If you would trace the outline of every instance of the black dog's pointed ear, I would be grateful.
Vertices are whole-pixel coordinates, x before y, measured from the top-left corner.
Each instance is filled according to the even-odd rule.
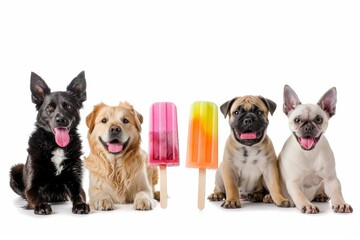
[[[265,104],[269,111],[272,116],[275,111],[277,106],[275,102],[269,99],[265,98],[261,96],[259,96],[259,97],[264,104]]]
[[[45,95],[49,94],[51,91],[44,80],[34,72],[31,72],[30,91],[31,89],[32,97],[32,102],[36,104],[36,108],[39,109],[39,108],[43,102],[45,97]]]
[[[87,100],[86,93],[86,83],[84,70],[75,77],[67,87],[67,91],[72,92],[80,103],[81,103]]]
[[[226,119],[226,117],[230,110],[232,105],[238,97],[236,97],[224,103],[220,106],[220,110],[224,116]]]

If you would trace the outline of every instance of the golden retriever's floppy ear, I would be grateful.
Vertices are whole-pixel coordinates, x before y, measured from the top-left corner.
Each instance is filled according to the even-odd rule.
[[[134,109],[132,105],[127,102],[120,102],[120,104],[118,105],[122,106],[120,105],[124,106],[129,109],[129,110],[132,114],[135,122],[135,127],[139,130],[137,131],[141,132],[141,125],[143,122],[143,116]]]
[[[139,112],[135,111],[135,112],[140,123],[141,125],[143,122],[143,117]]]
[[[99,103],[101,104],[95,105],[93,110],[86,118],[86,124],[89,129],[89,133],[91,133],[93,131],[95,124],[95,120],[97,115],[101,108],[105,106],[105,104],[103,103]]]
[[[134,109],[132,107],[132,113],[133,111],[135,121],[135,125],[139,132],[141,132],[141,125],[143,122],[143,116]]]

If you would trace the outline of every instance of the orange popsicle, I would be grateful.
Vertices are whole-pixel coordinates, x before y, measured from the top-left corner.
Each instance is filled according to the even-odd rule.
[[[190,115],[188,136],[187,157],[186,166],[199,169],[198,205],[199,210],[204,209],[205,199],[205,191],[206,169],[218,169],[218,109],[217,105],[211,102],[201,101],[196,101],[191,106]]]

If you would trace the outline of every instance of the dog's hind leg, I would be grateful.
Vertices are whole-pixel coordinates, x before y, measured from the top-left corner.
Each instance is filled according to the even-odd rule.
[[[222,177],[221,169],[219,168],[216,172],[215,181],[215,185],[213,193],[208,196],[208,200],[213,201],[222,201],[226,199],[226,196],[224,183]]]
[[[269,193],[264,196],[262,201],[263,203],[274,204],[274,202],[270,194]]]
[[[250,193],[247,195],[247,199],[251,202],[264,202],[265,195],[269,193],[264,189],[263,190],[258,192]]]
[[[317,194],[313,200],[313,201],[318,202],[327,202],[331,199],[324,193],[321,193]]]
[[[21,196],[21,197],[25,199],[26,198],[24,192],[25,188],[23,178],[23,174],[24,164],[17,164],[13,166],[10,171],[10,186],[14,192]]]
[[[330,199],[325,192],[323,184],[322,184],[316,193],[314,199],[311,201],[320,202],[328,202]]]
[[[160,191],[155,191],[153,195],[154,195],[154,199],[158,201],[160,201]]]

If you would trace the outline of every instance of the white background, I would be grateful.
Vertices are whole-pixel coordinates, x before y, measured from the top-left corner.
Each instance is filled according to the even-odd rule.
[[[0,186],[1,215],[0,235],[9,237],[21,235],[31,237],[93,236],[122,238],[126,235],[159,238],[180,238],[184,236],[253,238],[270,237],[340,236],[344,239],[356,238],[359,232],[355,225],[359,223],[359,132],[358,91],[360,55],[360,4],[356,1],[121,1],[12,1],[0,1],[0,19],[1,135]],[[26,204],[9,188],[9,170],[13,164],[25,162],[28,137],[34,129],[36,113],[30,97],[30,71],[35,72],[45,80],[52,90],[63,90],[81,70],[85,70],[88,98],[81,113],[82,121],[79,128],[83,141],[85,156],[89,153],[86,132],[85,117],[90,113],[94,105],[102,101],[112,106],[122,101],[129,101],[144,117],[142,137],[143,148],[147,150],[149,110],[151,103],[158,101],[172,101],[178,106],[178,113],[181,166],[168,168],[168,206],[165,210],[158,205],[153,211],[143,212],[132,210],[131,205],[120,205],[112,212],[92,211],[89,215],[79,216],[71,213],[71,204],[53,205],[54,214],[49,216],[37,216],[22,207]],[[286,115],[282,112],[283,88],[288,83],[297,93],[303,103],[316,103],[325,91],[336,85],[338,93],[337,113],[331,120],[326,135],[335,152],[338,176],[341,181],[345,200],[354,207],[354,214],[334,214],[329,203],[320,204],[321,213],[317,215],[304,215],[296,209],[280,209],[273,205],[243,203],[241,209],[223,210],[218,203],[205,202],[205,210],[197,210],[197,170],[185,167],[188,119],[191,102],[199,100],[214,101],[218,106],[233,97],[250,94],[264,96],[276,102],[279,106],[270,120],[268,132],[278,153],[289,134]],[[225,141],[229,133],[227,122],[219,112],[219,162]],[[207,170],[206,196],[211,193],[214,186],[215,170]],[[88,175],[85,169],[84,188],[88,190]]]

